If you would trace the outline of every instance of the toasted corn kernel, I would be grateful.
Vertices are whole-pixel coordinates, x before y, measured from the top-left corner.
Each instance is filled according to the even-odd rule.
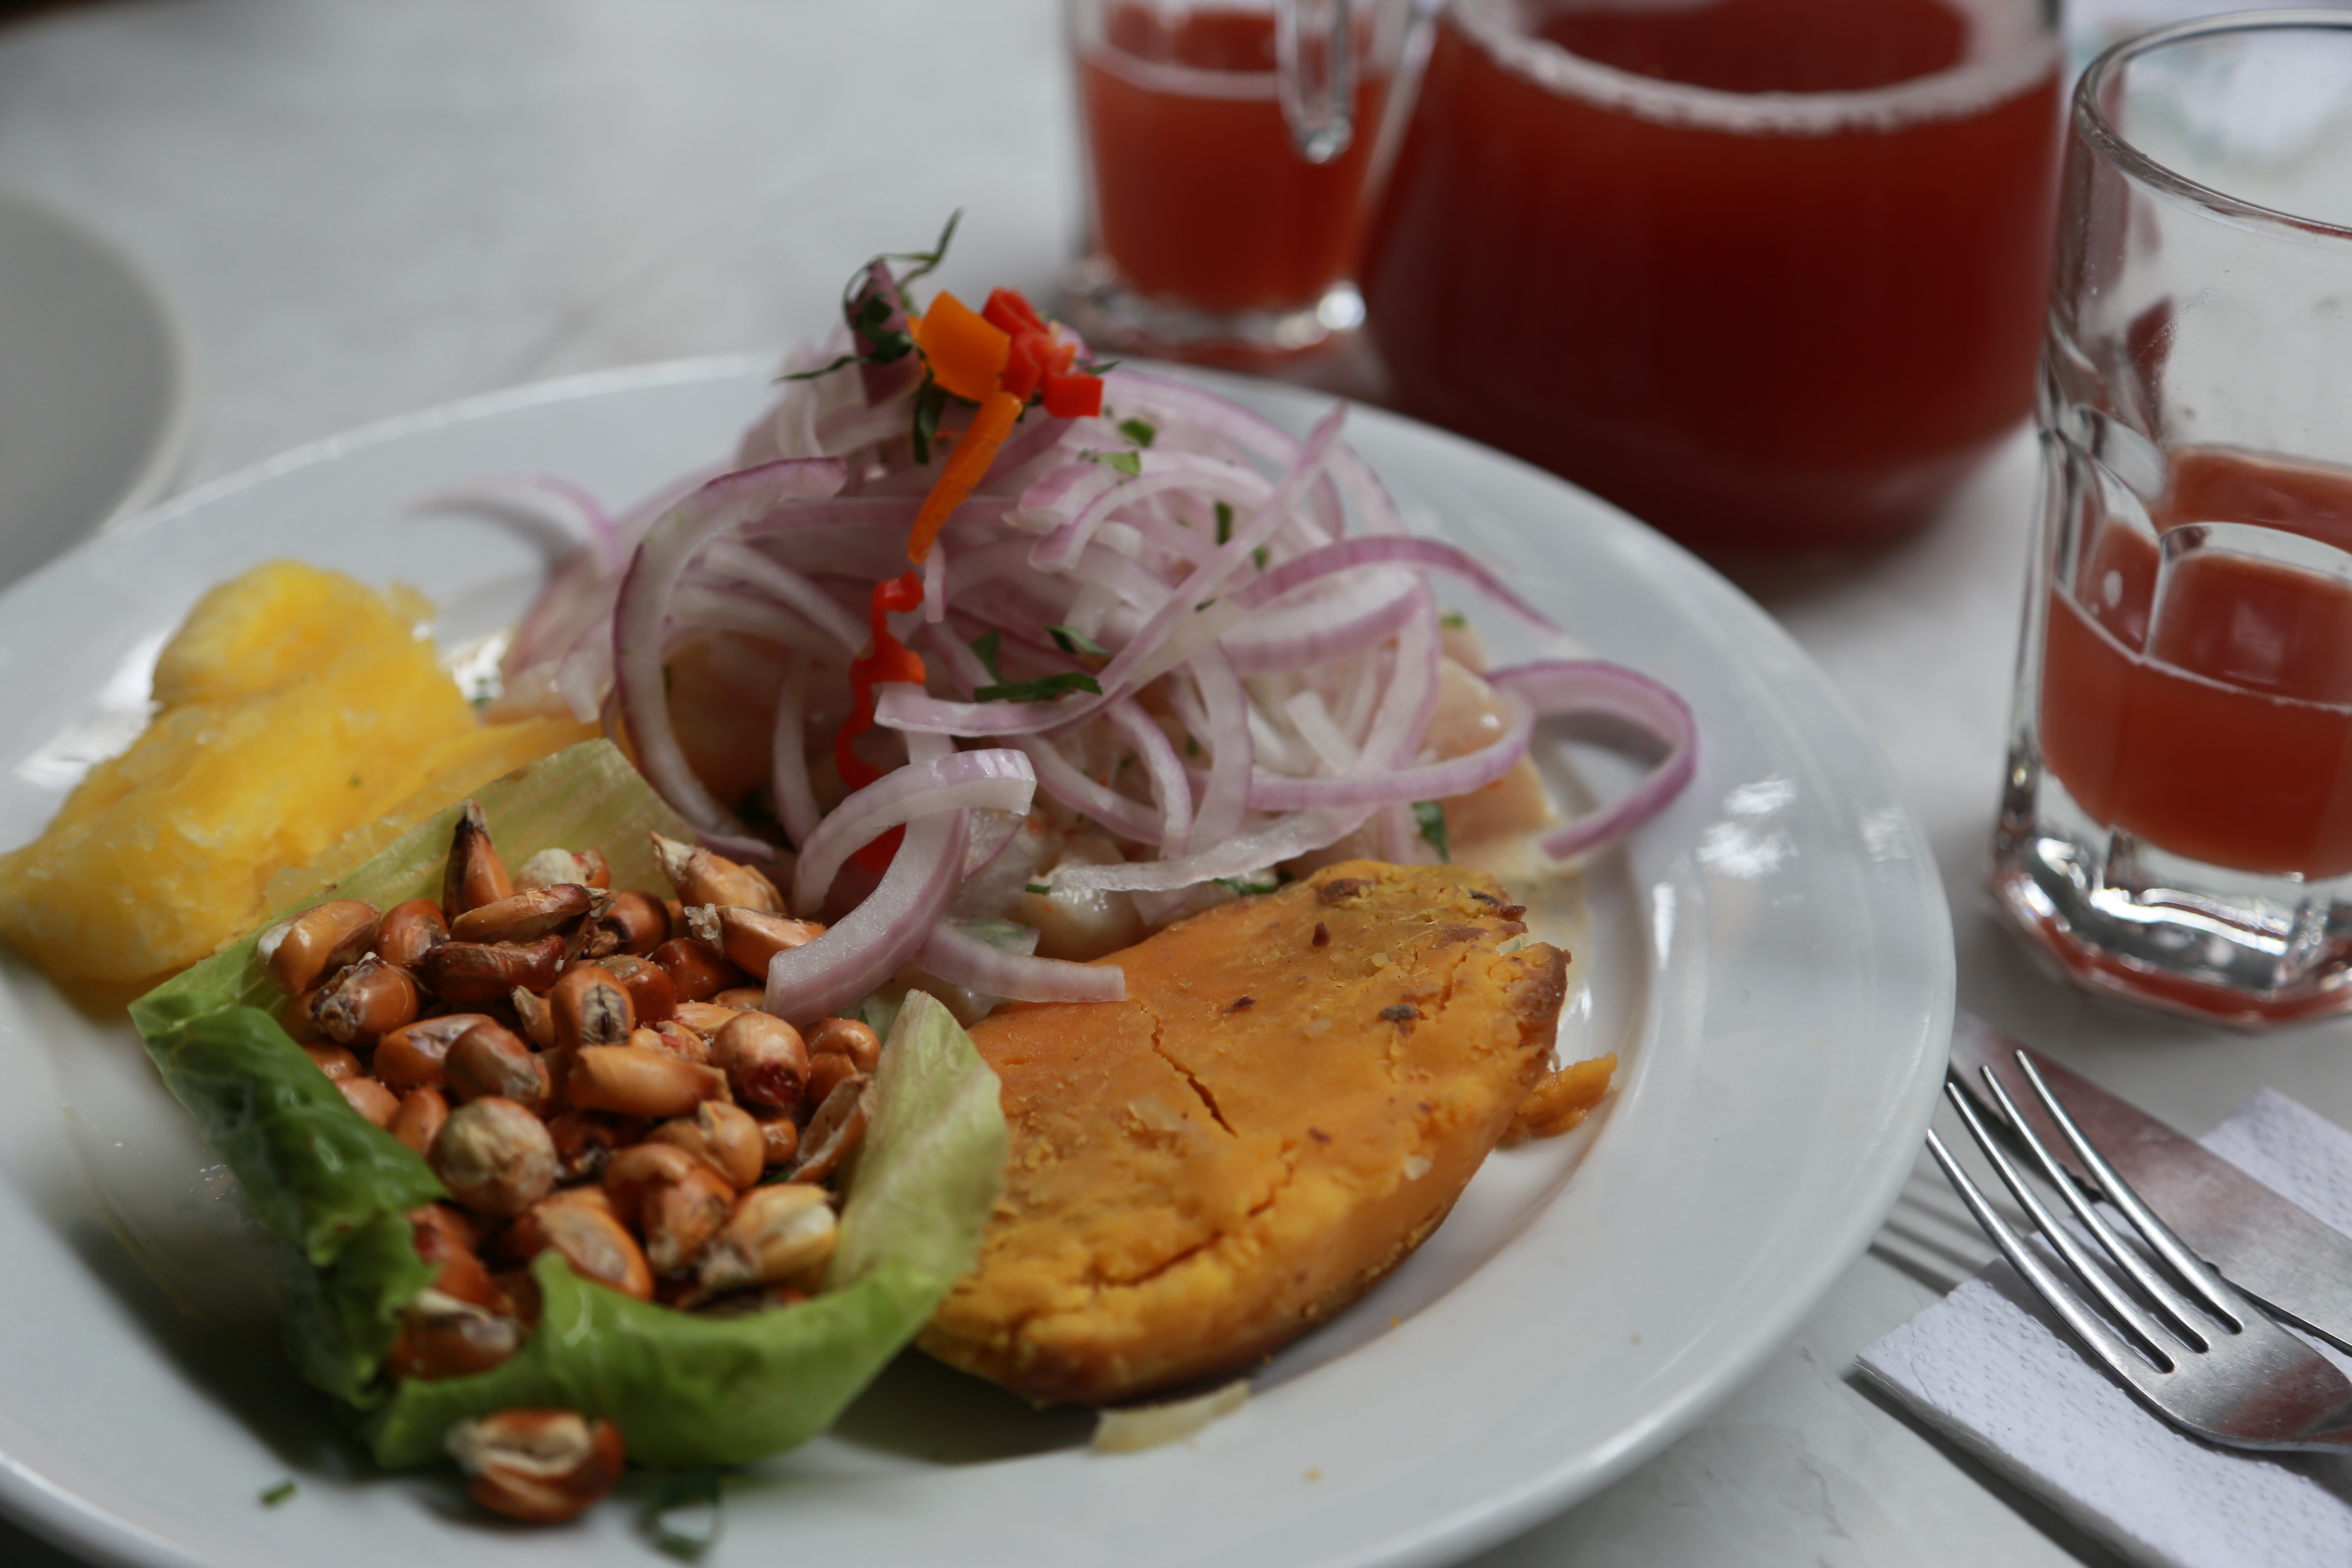
[[[547,1125],[557,1156],[560,1181],[570,1182],[600,1179],[613,1152],[635,1141],[633,1130],[618,1119],[603,1112],[570,1110],[550,1119]]]
[[[501,1241],[524,1261],[549,1248],[558,1251],[580,1276],[641,1300],[652,1299],[654,1279],[644,1251],[625,1228],[601,1191],[589,1190],[552,1194],[522,1215]]]
[[[662,1120],[690,1113],[702,1100],[726,1098],[726,1079],[712,1068],[701,1067],[660,1051],[633,1045],[583,1047],[573,1058],[566,1088],[571,1104],[578,1110],[599,1110]]]
[[[873,1028],[860,1020],[835,1016],[820,1019],[806,1032],[805,1041],[813,1057],[842,1054],[854,1061],[858,1071],[871,1074],[879,1063],[880,1041]]]
[[[303,1046],[305,1052],[331,1080],[340,1081],[359,1075],[361,1068],[356,1057],[346,1047],[331,1044],[313,1044]]]
[[[634,956],[648,955],[671,936],[671,921],[664,902],[638,890],[611,894],[601,910],[593,916],[581,955],[595,960],[623,953]]]
[[[306,1046],[331,1044],[319,1028],[312,1013],[312,1008],[322,987],[313,987],[281,1005],[278,1012],[280,1020],[289,1036],[299,1043]]]
[[[572,1410],[511,1409],[454,1426],[446,1439],[447,1449],[471,1480],[470,1496],[486,1510],[527,1522],[553,1523],[575,1519],[616,1485],[625,1465],[625,1447],[619,1429],[605,1419],[591,1421]]]
[[[704,1003],[721,991],[745,984],[750,979],[717,945],[696,937],[672,937],[653,949],[648,957],[670,974],[677,1004]]]
[[[541,1116],[547,1111],[552,1090],[549,1071],[522,1037],[491,1020],[483,1020],[452,1045],[445,1062],[448,1094],[460,1102],[501,1096]]]
[[[713,1063],[726,1073],[738,1099],[772,1110],[787,1110],[799,1104],[810,1080],[811,1058],[798,1030],[784,1020],[759,1011],[737,1013],[712,1038]]]
[[[645,958],[617,953],[600,961],[603,966],[628,993],[635,1018],[640,1025],[656,1023],[673,1016],[676,1007],[675,986],[667,972]]]
[[[510,896],[515,888],[496,849],[485,818],[477,802],[469,798],[464,804],[453,830],[452,846],[445,871],[442,908],[451,922],[467,911]]]
[[[433,1381],[483,1373],[510,1359],[523,1341],[522,1326],[512,1319],[430,1289],[419,1294],[404,1311],[402,1329],[386,1361],[387,1371],[396,1378]]]
[[[600,1184],[617,1215],[626,1223],[637,1223],[646,1196],[657,1187],[680,1182],[698,1162],[694,1154],[674,1143],[648,1142],[631,1145],[615,1152],[606,1164]]]
[[[603,966],[587,963],[568,969],[547,994],[557,1047],[569,1050],[586,1046],[612,1046],[625,1043],[635,1025],[634,1005],[626,989]]]
[[[761,1134],[763,1167],[788,1166],[797,1157],[800,1137],[798,1125],[789,1114],[761,1120],[758,1124]]]
[[[763,1004],[765,997],[764,987],[754,985],[732,988],[714,994],[710,999],[709,1005],[737,1011],[759,1009]]]
[[[647,1261],[656,1275],[671,1276],[688,1270],[727,1220],[735,1201],[736,1191],[713,1167],[690,1156],[690,1168],[677,1181],[656,1184],[646,1193],[637,1212]]]
[[[770,914],[782,914],[787,906],[775,886],[763,873],[709,850],[654,833],[651,837],[656,858],[685,906],[709,904],[738,906]]]
[[[864,1091],[867,1081],[863,1076],[847,1079],[824,1100],[801,1136],[801,1153],[789,1171],[794,1182],[820,1182],[833,1174],[859,1145],[866,1129],[867,1114]]]
[[[450,1047],[476,1025],[490,1021],[487,1014],[457,1013],[420,1019],[385,1034],[379,1039],[373,1060],[375,1076],[394,1090],[403,1093],[420,1088],[437,1087],[446,1082],[446,1058]]]
[[[851,1078],[861,1076],[853,1058],[837,1053],[813,1058],[803,1102],[805,1107],[821,1107],[840,1084]]]
[[[405,901],[386,911],[377,927],[375,952],[385,961],[415,972],[425,954],[449,939],[448,924],[438,904],[431,899],[420,899]]]
[[[556,1034],[552,1009],[545,997],[518,986],[509,993],[509,1001],[516,1015],[520,1032],[536,1047],[543,1050],[555,1048]]]
[[[426,1161],[457,1202],[484,1213],[504,1216],[518,1215],[547,1194],[555,1182],[556,1154],[545,1125],[526,1108],[509,1100],[496,1097],[476,1100],[453,1111],[430,1148]]]
[[[711,1066],[712,1056],[708,1039],[672,1020],[666,1020],[648,1028],[640,1028],[632,1034],[629,1043],[646,1048],[657,1050],[699,1066]]]
[[[773,1284],[812,1273],[830,1258],[837,1237],[837,1222],[825,1190],[814,1185],[793,1183],[756,1188],[741,1196],[719,1234],[703,1252],[698,1271],[697,1294],[703,1296],[750,1286]]]
[[[546,991],[561,974],[564,946],[562,936],[549,935],[530,943],[511,946],[450,942],[433,950],[424,960],[424,977],[438,997],[454,1006],[475,1007],[506,999],[516,986],[537,994]]]
[[[287,994],[298,994],[318,984],[322,978],[356,961],[374,942],[378,916],[375,907],[357,900],[332,900],[268,927],[257,940],[256,953],[269,978]]]
[[[400,1142],[420,1156],[426,1154],[450,1112],[446,1098],[437,1088],[413,1089],[400,1099],[397,1110],[387,1129]]]
[[[530,942],[563,929],[591,912],[592,896],[584,886],[569,883],[518,892],[460,913],[449,922],[450,936],[453,941],[478,942]]]
[[[416,1232],[416,1244],[420,1256],[432,1262],[440,1255],[435,1248],[449,1248],[471,1253],[478,1249],[483,1237],[479,1226],[462,1211],[446,1203],[434,1203],[407,1212],[405,1215]],[[432,1240],[427,1238],[426,1232],[435,1233]]]
[[[518,892],[572,884],[591,889],[604,889],[610,886],[609,864],[600,851],[591,850],[576,852],[551,847],[533,855],[514,871],[513,882]]]
[[[318,991],[311,1004],[311,1016],[321,1033],[337,1043],[366,1048],[373,1046],[383,1035],[414,1021],[423,1002],[415,979],[407,972],[370,954],[344,968]]]
[[[741,1010],[725,1007],[708,1001],[680,1002],[674,1010],[674,1021],[707,1039],[714,1036],[739,1015]]]
[[[764,1165],[764,1140],[758,1122],[740,1107],[707,1101],[690,1117],[666,1121],[647,1134],[650,1141],[671,1143],[706,1161],[736,1189],[746,1188],[757,1184]]]
[[[719,947],[733,963],[764,984],[771,960],[779,952],[803,946],[821,936],[826,928],[819,922],[796,920],[740,907],[719,905],[688,908],[688,924],[697,937]]]
[[[389,1128],[399,1109],[399,1098],[373,1078],[354,1076],[337,1080],[335,1085],[348,1103],[365,1119],[378,1128]]]
[[[509,1301],[478,1255],[478,1238],[456,1210],[436,1204],[409,1215],[414,1246],[420,1258],[436,1268],[430,1289],[448,1297],[511,1317]],[[439,1219],[442,1215],[452,1216],[450,1222]]]

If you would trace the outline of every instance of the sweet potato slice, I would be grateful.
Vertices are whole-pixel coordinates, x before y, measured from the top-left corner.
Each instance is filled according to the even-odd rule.
[[[1565,954],[1541,942],[1499,952],[1521,929],[1492,879],[1452,867],[1398,867],[1355,860],[1279,891],[1219,907],[1116,955],[1127,973],[1127,1002],[1010,1007],[973,1028],[974,1044],[999,1075],[1013,1140],[1004,1194],[985,1236],[980,1265],[944,1302],[919,1342],[934,1355],[1037,1401],[1113,1402],[1244,1366],[1360,1295],[1435,1229],[1546,1068],[1564,990]]]

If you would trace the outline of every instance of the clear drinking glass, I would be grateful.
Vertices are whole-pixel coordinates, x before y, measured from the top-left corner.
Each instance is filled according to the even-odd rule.
[[[1352,274],[1381,130],[1389,112],[1411,12],[1410,0],[1224,0],[1207,5],[1168,0],[1066,0],[1066,23],[1076,79],[1087,204],[1085,246],[1072,289],[1072,317],[1091,340],[1123,351],[1246,362],[1308,351],[1362,319]]]
[[[2074,93],[2041,393],[2043,478],[1992,884],[2003,911],[2085,985],[2192,1015],[2257,1026],[2352,1007],[2352,15],[2298,10],[2216,17],[2165,29],[2110,49],[2084,74]]]

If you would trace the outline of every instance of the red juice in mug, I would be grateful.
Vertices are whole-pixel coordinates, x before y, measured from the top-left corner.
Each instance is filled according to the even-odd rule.
[[[2044,763],[2093,820],[2190,859],[2246,871],[2332,879],[2352,871],[2352,583],[2289,564],[2218,551],[2180,559],[2156,608],[2157,544],[2145,534],[2112,526],[2095,542],[2073,589],[2051,593],[2041,683],[2040,732]],[[2256,523],[2352,550],[2352,472],[2210,447],[2174,453],[2168,488],[2152,520],[2160,532],[2200,521]]]
[[[1687,542],[1714,546],[1860,543],[1917,522],[2030,411],[2051,256],[2061,53],[2029,0],[1455,0],[1444,15],[1361,274],[1371,329],[1404,407],[1563,473]]]
[[[1359,201],[1391,80],[1377,59],[1360,70],[1354,96],[1354,133],[1347,148],[1327,163],[1310,163],[1296,149],[1277,100],[1275,20],[1271,10],[1189,8],[1165,14],[1139,2],[1108,6],[1098,44],[1080,49],[1077,67],[1097,242],[1129,287],[1142,295],[1213,312],[1282,311],[1311,306],[1350,271],[1360,234]]]

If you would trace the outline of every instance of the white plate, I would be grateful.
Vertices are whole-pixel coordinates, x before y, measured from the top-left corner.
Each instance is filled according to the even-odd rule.
[[[0,192],[0,585],[13,581],[58,553],[111,516],[144,506],[163,495],[185,454],[192,427],[188,357],[173,315],[144,271],[112,246],[46,207]]]
[[[1559,480],[1424,426],[1360,410],[1350,435],[1417,518],[1484,552],[1594,649],[1671,681],[1696,709],[1704,742],[1697,781],[1667,814],[1592,869],[1567,1033],[1571,1055],[1617,1048],[1624,1071],[1596,1133],[1498,1154],[1433,1242],[1365,1301],[1264,1367],[1249,1405],[1185,1446],[1118,1458],[1088,1452],[1084,1416],[1042,1413],[910,1355],[828,1437],[729,1482],[727,1536],[709,1562],[1187,1565],[1413,1564],[1455,1559],[1600,1488],[1695,1423],[1778,1345],[1865,1244],[1909,1170],[1935,1096],[1950,1021],[1954,966],[1945,907],[1927,847],[1856,723],[1801,653],[1757,607],[1673,546]],[[13,956],[0,978],[0,1502],[34,1528],[110,1562],[253,1565],[648,1561],[633,1510],[609,1503],[571,1531],[514,1532],[473,1517],[451,1478],[374,1476],[267,1346],[186,1317],[124,1251],[135,1235],[183,1294],[223,1300],[245,1247],[201,1171],[208,1163],[148,1073],[127,1026],[77,1010]],[[620,501],[721,452],[770,392],[761,367],[729,361],[570,382],[441,411],[332,443],[192,495],[69,555],[0,600],[0,842],[29,838],[55,806],[76,759],[116,742],[135,714],[155,645],[204,585],[262,558],[288,553],[425,587],[464,632],[509,612],[535,566],[522,543],[457,518],[403,512],[415,497],[483,475],[556,472]],[[1318,410],[1306,395],[1234,382],[1234,390],[1297,428]],[[272,1510],[256,1494],[289,1475],[299,1495]],[[76,1157],[112,1214],[75,1187]]]

